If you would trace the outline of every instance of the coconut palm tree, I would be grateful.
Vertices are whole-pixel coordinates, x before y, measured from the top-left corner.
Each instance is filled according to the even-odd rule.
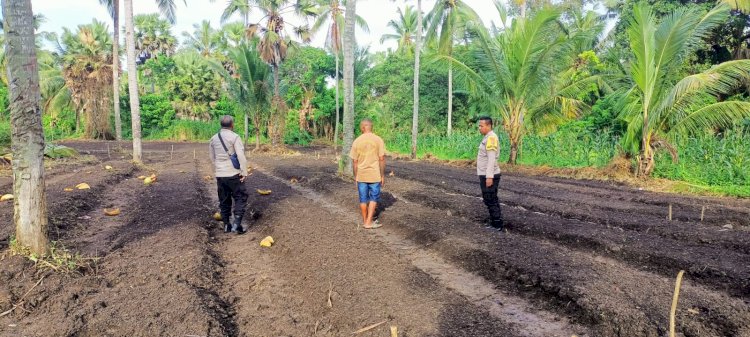
[[[141,130],[140,111],[140,103],[138,89],[136,63],[134,22],[133,11],[133,0],[124,0],[127,62],[128,75],[128,84],[130,101],[133,145],[133,160],[137,163],[142,162]],[[175,16],[176,8],[174,0],[156,0],[157,5],[162,13],[170,23],[174,23],[176,18]]]
[[[355,37],[356,0],[348,0],[345,15],[343,43],[343,49],[344,69],[343,73],[344,89],[344,112],[343,114],[344,142],[342,150],[342,159],[339,163],[339,170],[349,176],[353,175],[352,159],[348,156],[354,140],[354,70],[355,55],[354,51],[356,42]]]
[[[462,0],[438,0],[433,8],[427,15],[427,24],[428,28],[426,38],[429,43],[436,43],[437,52],[445,55],[452,56],[454,41],[465,36],[465,25],[477,22],[482,22],[477,13]],[[451,136],[452,126],[453,72],[450,61],[448,64],[448,97],[447,120],[447,135]]]
[[[399,18],[390,20],[387,25],[389,27],[393,29],[395,33],[391,33],[382,35],[380,41],[382,43],[388,40],[393,40],[397,41],[397,51],[411,55],[414,50],[414,42],[417,29],[417,13],[412,6],[407,5],[404,9],[398,8],[398,12]]]
[[[120,70],[119,57],[120,53],[119,48],[120,35],[119,14],[119,0],[99,0],[99,3],[107,7],[113,20],[113,34],[112,55],[115,55],[112,66],[113,74],[113,104],[115,124],[116,140],[122,140],[122,127],[120,107],[120,92],[119,88],[120,76]]]
[[[253,8],[259,10],[264,16],[259,22],[247,25],[247,36],[251,38],[258,36],[259,40],[257,46],[261,58],[272,67],[274,76],[274,95],[271,120],[269,124],[271,139],[274,146],[281,145],[285,121],[286,109],[280,95],[279,88],[279,67],[286,58],[288,48],[293,45],[291,39],[285,29],[287,25],[292,27],[295,34],[305,43],[309,42],[311,38],[309,27],[305,26],[294,26],[287,23],[285,18],[292,14],[306,18],[314,16],[316,12],[312,4],[304,0],[291,1],[287,0],[252,0]]]
[[[638,165],[637,174],[648,176],[652,171],[655,163],[654,154],[657,149],[664,148],[670,151],[676,161],[676,151],[670,143],[674,136],[717,126],[727,126],[743,118],[750,117],[750,103],[730,100],[712,103],[705,98],[727,96],[734,92],[750,79],[750,60],[738,60],[725,62],[700,73],[683,78],[675,83],[673,79],[683,61],[693,53],[700,43],[715,28],[727,19],[730,7],[722,4],[705,13],[696,8],[680,8],[658,21],[651,8],[644,3],[634,7],[633,17],[627,31],[633,58],[629,66],[629,89],[622,94],[622,118],[629,122],[624,140],[625,150],[638,154]]]
[[[418,119],[419,111],[419,92],[420,58],[422,43],[423,14],[421,8],[421,4],[422,0],[417,0],[417,30],[415,40],[415,57],[414,74],[413,95],[412,138],[411,159],[416,159],[417,153]]]
[[[83,112],[85,125],[84,135],[89,138],[97,138],[108,139],[112,138],[109,120],[109,114],[112,109],[109,90],[112,86],[112,40],[108,32],[108,28],[104,23],[94,20],[91,24],[79,25],[75,33],[64,27],[61,37],[59,54],[62,58],[63,74],[66,86],[70,91],[76,110],[77,126],[80,120],[79,112]]]
[[[22,247],[28,247],[30,251],[38,256],[46,254],[48,249],[47,230],[48,217],[47,213],[43,157],[44,139],[39,98],[39,76],[35,67],[27,66],[36,63],[36,48],[28,48],[35,44],[32,8],[30,0],[2,0],[3,23],[6,31],[4,44],[7,60],[7,72],[14,85],[9,88],[10,109],[12,125],[12,155],[14,207],[14,220],[16,228],[16,241]]]
[[[231,75],[224,67],[217,67],[224,75],[225,80],[228,85],[230,94],[239,104],[247,120],[252,115],[256,139],[256,150],[260,148],[261,126],[265,116],[265,112],[270,103],[271,90],[268,84],[270,79],[270,67],[260,58],[256,48],[247,44],[243,43],[235,48],[229,50],[229,58],[234,64],[234,71]]]
[[[515,165],[521,140],[528,130],[542,127],[547,123],[558,122],[564,117],[578,114],[588,107],[578,98],[578,94],[588,89],[591,84],[599,81],[599,76],[583,76],[575,79],[565,72],[572,67],[577,56],[574,46],[579,40],[589,38],[599,32],[581,31],[569,37],[562,29],[558,21],[560,14],[557,10],[545,9],[525,18],[518,18],[508,24],[507,13],[502,7],[498,7],[505,29],[494,34],[479,30],[479,43],[471,47],[467,63],[463,63],[447,56],[439,56],[451,61],[461,75],[465,76],[469,91],[476,100],[483,104],[489,114],[502,117],[502,125],[510,139],[509,163]]]
[[[311,34],[315,34],[324,26],[328,27],[325,44],[335,56],[335,63],[336,67],[335,74],[335,87],[336,92],[335,96],[336,112],[334,132],[334,150],[337,150],[339,130],[339,71],[339,57],[341,50],[342,37],[345,17],[344,17],[346,1],[334,0],[317,0],[318,8],[318,16],[311,30]],[[357,26],[365,32],[369,32],[369,28],[365,20],[361,16],[357,15],[355,19]]]

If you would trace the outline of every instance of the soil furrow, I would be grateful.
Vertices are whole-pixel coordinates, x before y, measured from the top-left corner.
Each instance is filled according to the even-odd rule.
[[[667,321],[664,308],[670,303],[670,279],[628,267],[618,262],[521,236],[481,231],[476,224],[450,215],[446,216],[445,208],[440,212],[411,203],[396,203],[382,214],[382,221],[402,231],[404,235],[422,245],[437,251],[450,260],[461,264],[466,268],[483,276],[497,285],[541,300],[556,309],[576,316],[582,322],[595,328],[598,336],[656,336],[662,334]],[[702,308],[699,315],[692,315],[685,309],[680,312],[682,333],[688,336],[739,336],[749,334],[750,329],[741,317],[750,318],[746,304],[723,294],[691,284],[685,287],[682,302],[686,308]],[[334,195],[335,202],[351,202],[353,192],[347,191],[348,184],[340,184],[335,177],[301,173],[310,170],[311,162],[294,159],[295,164],[277,163],[284,177],[308,175],[307,185]],[[301,165],[309,166],[302,170]]]

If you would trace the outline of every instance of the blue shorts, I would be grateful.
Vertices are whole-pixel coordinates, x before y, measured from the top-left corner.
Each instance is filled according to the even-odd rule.
[[[359,197],[360,203],[379,202],[380,200],[380,194],[381,186],[380,182],[375,183],[371,183],[359,182],[358,185]]]

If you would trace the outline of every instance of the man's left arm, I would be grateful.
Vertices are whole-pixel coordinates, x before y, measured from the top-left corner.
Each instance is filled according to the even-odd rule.
[[[237,136],[237,139],[234,144],[234,149],[240,163],[240,167],[241,173],[240,172],[241,179],[244,183],[245,176],[246,178],[248,174],[247,160],[245,155],[243,142],[241,138]]]
[[[499,139],[495,135],[488,137],[486,144],[487,164],[485,170],[486,182],[486,186],[488,187],[492,186],[494,178],[496,161],[497,161],[499,146]]]
[[[384,143],[381,138],[378,153],[379,161],[379,165],[381,180],[381,186],[382,188],[384,184],[385,170],[386,163],[385,156],[385,147]]]

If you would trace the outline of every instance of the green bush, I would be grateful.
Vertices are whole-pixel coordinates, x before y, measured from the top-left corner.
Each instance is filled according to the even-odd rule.
[[[299,124],[299,119],[298,111],[291,109],[287,115],[284,136],[284,143],[290,145],[300,145],[304,146],[309,145],[312,141],[314,137],[310,133],[305,130],[301,130]]]
[[[9,117],[10,113],[8,107],[9,109],[9,94],[8,87],[0,83],[0,119],[5,120],[9,120]]]
[[[219,130],[219,121],[208,121],[210,122],[198,121],[175,120],[170,126],[163,130],[149,135],[149,139],[184,141],[207,141]]]
[[[158,133],[158,131],[169,127],[175,118],[176,113],[168,97],[158,94],[147,94],[141,97],[140,96],[142,130],[144,130],[144,134],[149,135],[152,133]]]
[[[11,132],[10,123],[8,122],[2,121],[4,122],[0,122],[0,147],[9,147],[11,142]]]

